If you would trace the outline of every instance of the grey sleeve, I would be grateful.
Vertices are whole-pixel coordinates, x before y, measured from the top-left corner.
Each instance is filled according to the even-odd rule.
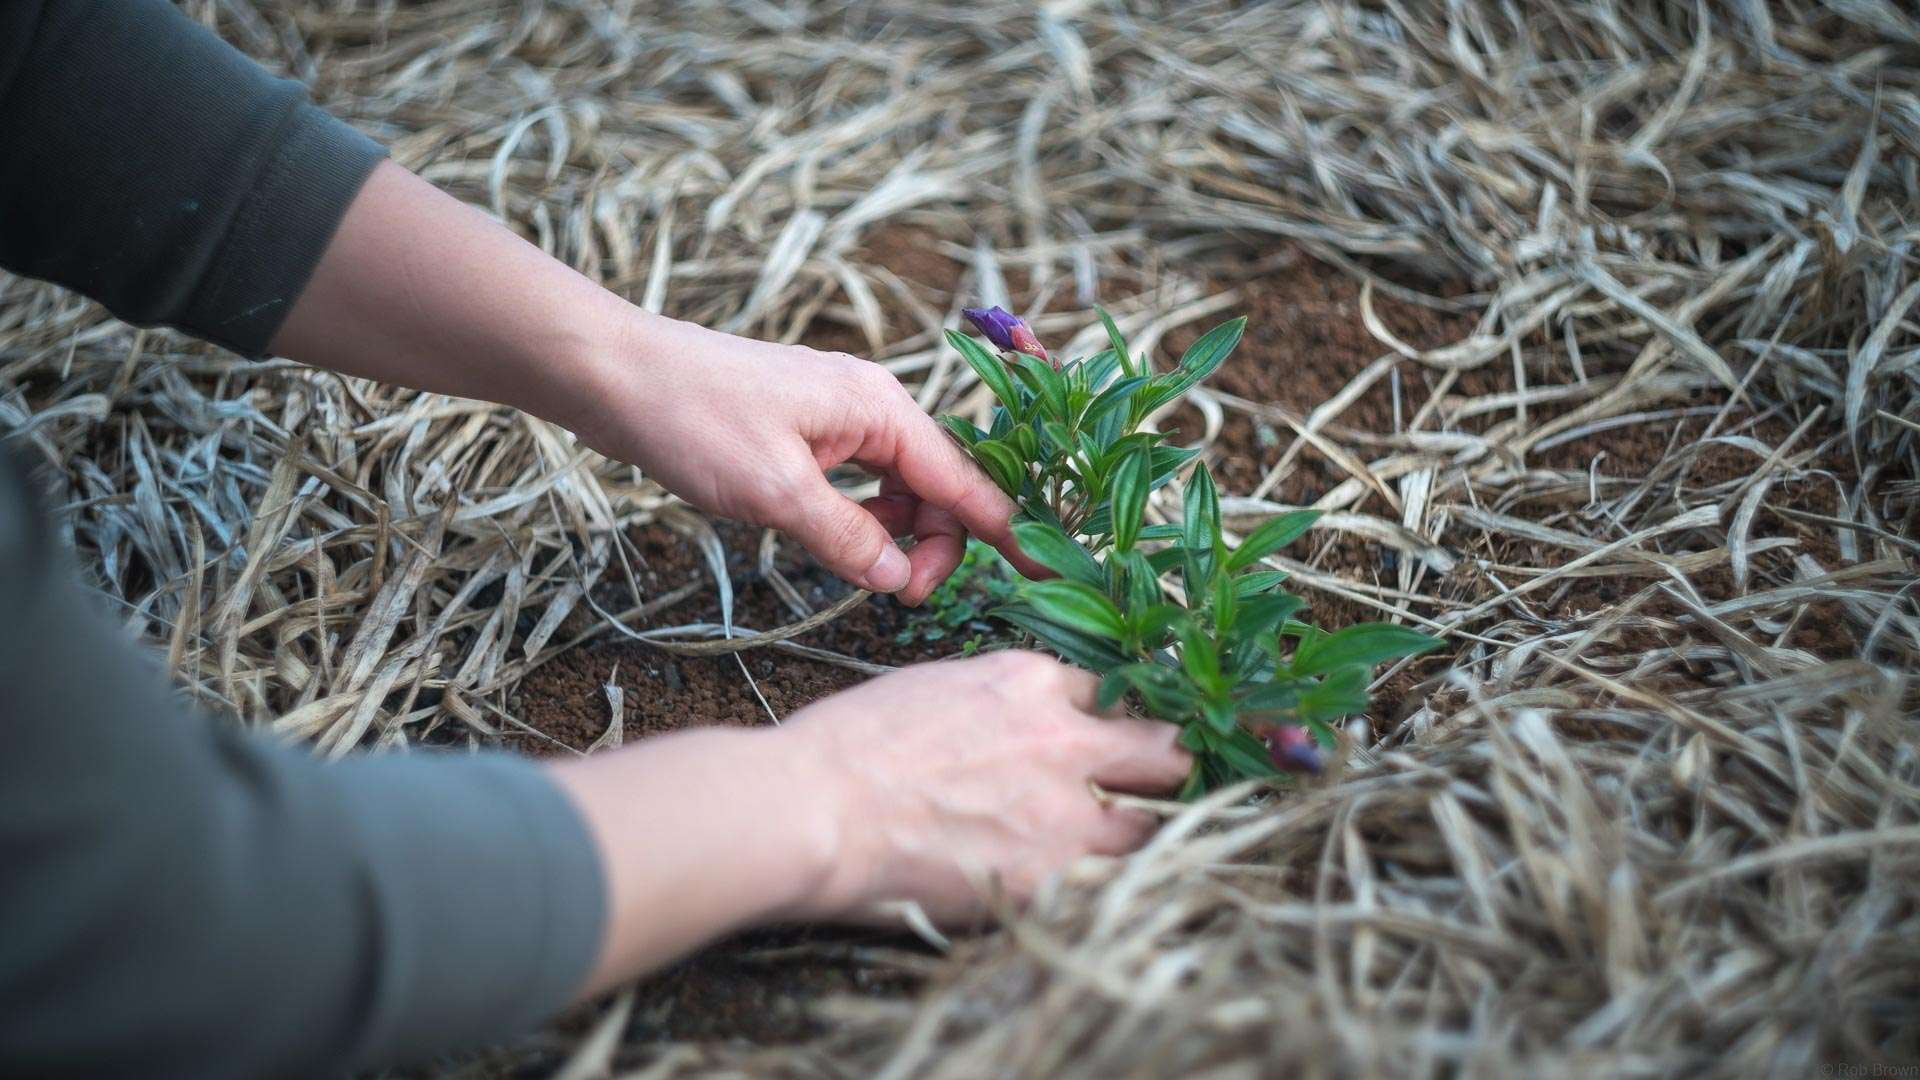
[[[536,765],[504,755],[352,756],[333,764],[186,712],[169,696],[157,666],[102,614],[71,574],[44,520],[29,508],[23,471],[0,451],[0,1076],[248,1077],[319,1074],[410,1061],[515,1034],[557,1011],[584,981],[601,938],[606,905],[597,853],[576,810]]]
[[[0,267],[89,294],[131,324],[172,326],[248,356],[261,356],[307,281],[355,194],[384,152],[380,146],[310,103],[300,84],[273,77],[163,0],[0,0]]]

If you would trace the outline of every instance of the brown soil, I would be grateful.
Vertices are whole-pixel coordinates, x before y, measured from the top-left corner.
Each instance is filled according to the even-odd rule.
[[[896,277],[911,295],[932,309],[943,312],[951,308],[967,267],[942,253],[942,239],[934,231],[913,225],[889,224],[876,228],[848,259],[856,265],[884,267]],[[867,356],[876,350],[862,330],[823,313],[815,315],[798,340],[815,349]],[[876,286],[876,295],[884,315],[886,342],[898,341],[922,329],[895,296]]]
[[[1362,325],[1359,282],[1339,270],[1301,254],[1278,269],[1239,284],[1243,300],[1236,310],[1250,319],[1240,348],[1206,384],[1210,388],[1251,402],[1277,406],[1299,420],[1344,389],[1368,365],[1390,351]],[[1223,491],[1250,494],[1282,456],[1295,436],[1283,420],[1228,408],[1211,467]],[[1416,305],[1376,292],[1373,308],[1394,334],[1417,348],[1436,348],[1464,338],[1474,328],[1474,317]],[[1294,465],[1270,492],[1271,499],[1294,504],[1308,504],[1347,478],[1345,472],[1318,451],[1308,446],[1294,457]],[[1396,431],[1393,386],[1383,376],[1331,422],[1336,427],[1380,434]],[[1410,420],[1438,387],[1439,377],[1429,369],[1410,363],[1401,365],[1400,427]],[[1184,405],[1166,425],[1190,440],[1202,434],[1205,424],[1197,409]],[[1490,388],[1491,376],[1475,370],[1458,379],[1449,394],[1476,394]],[[1165,345],[1172,356],[1181,353],[1211,325],[1194,325],[1169,335]]]
[[[524,679],[513,703],[515,714],[539,733],[511,735],[509,743],[525,753],[542,754],[585,749],[606,731],[612,716],[606,685],[615,684],[623,691],[623,736],[628,740],[688,727],[715,724],[751,726],[782,718],[811,702],[866,678],[858,670],[766,649],[713,657],[676,656],[639,641],[604,635],[595,642],[560,655]],[[913,623],[915,613],[887,597],[877,596],[842,617],[792,640],[868,663],[899,666],[955,654],[964,638],[899,645],[894,638]],[[723,543],[734,594],[734,625],[757,630],[773,629],[799,620],[756,566],[761,530],[723,521],[714,523]],[[641,599],[662,594],[693,581],[712,583],[711,571],[693,543],[667,526],[655,524],[630,533],[643,561],[633,568]],[[845,596],[849,588],[792,545],[783,543],[774,565],[816,611]],[[717,588],[708,588],[631,626],[636,630],[721,621]],[[601,607],[613,610],[634,604],[623,584],[602,583]]]
[[[893,936],[869,931],[794,929],[754,933],[685,961],[649,980],[637,1001],[625,1041],[715,1041],[740,1038],[762,1046],[795,1042],[820,1033],[820,1022],[808,1004],[836,996],[857,994],[865,998],[902,996],[914,989],[915,979],[903,970],[879,967],[857,955],[865,945],[896,949],[913,945]]]
[[[1601,491],[1614,495],[1651,482],[1664,499],[1685,498],[1689,504],[1727,497],[1759,469],[1764,459],[1749,449],[1719,440],[1736,435],[1752,438],[1770,448],[1784,444],[1795,425],[1778,417],[1759,418],[1737,409],[1708,433],[1715,417],[1707,415],[1613,429],[1555,447],[1538,456],[1538,464],[1588,473]],[[1750,529],[1751,537],[1793,537],[1801,543],[1797,548],[1762,553],[1753,560],[1748,589],[1766,588],[1768,580],[1791,581],[1790,563],[1798,554],[1809,554],[1828,572],[1845,565],[1833,532],[1775,512],[1779,506],[1830,516],[1840,513],[1838,490],[1832,481],[1818,476],[1775,481]],[[1859,642],[1839,603],[1809,604],[1783,643],[1828,660],[1857,656]],[[1579,578],[1541,596],[1541,612],[1550,617],[1577,619],[1609,608],[1652,582],[1648,579]],[[1739,592],[1729,564],[1723,563],[1690,576],[1689,580],[1707,604],[1733,599]],[[1488,556],[1509,565],[1551,565],[1548,559],[1565,558],[1512,541]],[[1815,466],[1851,485],[1856,472],[1847,456],[1831,447],[1817,461]],[[1679,618],[1684,606],[1665,595],[1654,596],[1639,612],[1651,618]],[[1646,648],[1662,647],[1663,642],[1648,640]],[[1794,448],[1795,453],[1814,448],[1803,443]]]
[[[969,266],[945,253],[954,245],[931,228],[896,222],[877,226],[848,257],[855,265],[885,268],[916,301],[937,313],[952,310],[963,300],[968,306],[979,303],[977,296],[963,296],[961,290],[971,283]],[[1081,310],[1070,276],[1057,276],[1038,293],[1026,267],[1006,266],[1002,270],[1006,291],[1018,301],[1014,306],[1024,315]],[[812,348],[864,356],[882,355],[861,329],[842,319],[839,313],[823,309],[811,319],[797,340]],[[924,330],[888,284],[876,283],[874,289],[883,311],[885,344],[897,343]],[[1144,283],[1138,269],[1124,264],[1105,267],[1102,289],[1119,292]],[[835,301],[844,308],[844,295]]]

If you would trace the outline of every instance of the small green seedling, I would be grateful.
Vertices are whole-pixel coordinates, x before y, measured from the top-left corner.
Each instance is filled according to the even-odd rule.
[[[1102,313],[1110,347],[1086,359],[1055,364],[1024,322],[997,308],[966,312],[1002,355],[955,331],[946,336],[997,399],[987,431],[955,415],[940,420],[1019,507],[1013,529],[1024,552],[1059,576],[1022,585],[993,614],[1029,633],[1067,660],[1103,676],[1099,698],[1103,708],[1129,697],[1151,716],[1181,725],[1180,741],[1196,758],[1181,795],[1186,799],[1237,780],[1319,769],[1319,746],[1333,745],[1331,721],[1365,709],[1367,677],[1376,663],[1437,648],[1439,640],[1400,625],[1368,622],[1328,634],[1299,620],[1303,599],[1279,588],[1286,575],[1264,561],[1310,528],[1319,514],[1304,509],[1272,517],[1232,547],[1225,543],[1215,482],[1203,463],[1186,470],[1199,450],[1168,445],[1166,434],[1141,430],[1144,420],[1219,369],[1243,336],[1244,317],[1214,328],[1193,344],[1172,371],[1156,374],[1132,356],[1116,325]],[[1187,470],[1179,523],[1148,524],[1149,496]]]
[[[920,642],[936,642],[965,637],[962,653],[970,656],[980,648],[981,635],[993,628],[989,620],[992,608],[1014,600],[1017,575],[1001,555],[989,545],[969,539],[961,564],[909,617],[907,625],[895,636],[895,644],[905,646]]]

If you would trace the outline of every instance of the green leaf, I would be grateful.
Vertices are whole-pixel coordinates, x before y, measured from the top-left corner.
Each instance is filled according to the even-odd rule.
[[[995,405],[992,410],[992,414],[988,434],[990,438],[1005,439],[1013,429],[1015,421],[1009,409],[1000,405]]]
[[[1240,685],[1265,680],[1271,677],[1275,669],[1274,651],[1271,647],[1273,639],[1269,637],[1252,641],[1236,640],[1223,657],[1223,667],[1231,685]]]
[[[1090,395],[1091,375],[1089,361],[1075,361],[1064,364],[1058,368],[1066,384],[1070,401],[1078,397],[1082,406]]]
[[[1136,550],[1127,552],[1119,558],[1119,563],[1125,570],[1128,600],[1127,607],[1130,615],[1137,615],[1163,603],[1163,593],[1158,580],[1158,576],[1144,555]]]
[[[1303,686],[1320,684],[1307,684],[1295,679],[1277,679],[1258,686],[1240,696],[1235,702],[1242,711],[1253,713],[1275,713],[1291,710],[1297,705]]]
[[[1038,521],[1017,521],[1011,528],[1022,551],[1037,562],[1065,578],[1096,588],[1104,587],[1105,575],[1101,566],[1087,549],[1056,526]]]
[[[1127,412],[1121,409],[1115,409],[1109,411],[1092,425],[1092,437],[1096,445],[1104,449],[1109,448],[1126,433]]]
[[[1127,343],[1114,321],[1104,309],[1096,307],[1096,311],[1108,335],[1113,353],[1117,356],[1125,372],[1130,376],[1136,375],[1136,370],[1130,355]]]
[[[1191,603],[1201,603],[1211,586],[1216,566],[1213,552],[1210,547],[1198,548],[1183,544],[1180,549],[1183,555],[1182,567],[1185,588]]]
[[[1103,674],[1127,663],[1128,659],[1111,644],[1099,638],[1079,632],[1046,619],[1029,606],[1018,603],[995,608],[991,614],[1032,634],[1063,658],[1083,668]]]
[[[1051,418],[1064,422],[1069,419],[1067,403],[1067,386],[1061,374],[1048,363],[1025,353],[1016,353],[1013,357],[1016,373],[1022,382],[1026,384],[1043,403]]]
[[[1420,653],[1440,647],[1442,642],[1438,639],[1403,626],[1384,623],[1364,623],[1348,627],[1330,635],[1303,644],[1295,654],[1292,665],[1295,674],[1304,676],[1324,673],[1352,666],[1367,670],[1381,661]]]
[[[1156,380],[1156,387],[1136,401],[1136,410],[1144,406],[1141,416],[1178,397],[1213,373],[1223,363],[1240,341],[1247,321],[1244,316],[1215,327],[1202,336],[1183,355],[1178,367],[1162,380]]]
[[[1244,729],[1237,726],[1217,742],[1216,753],[1240,778],[1261,779],[1277,776],[1281,773],[1273,764],[1261,741]]]
[[[1119,680],[1140,695],[1154,715],[1175,722],[1192,713],[1199,700],[1199,695],[1178,670],[1154,663],[1130,663],[1113,670],[1102,685],[1102,694],[1107,693],[1107,684]]]
[[[1077,531],[1080,535],[1100,536],[1109,534],[1113,531],[1111,525],[1112,519],[1110,504],[1100,506],[1078,525]],[[1100,498],[1105,499],[1110,496],[1104,485]],[[1104,483],[1111,484],[1110,476]]]
[[[1137,539],[1141,541],[1168,541],[1181,539],[1181,526],[1176,523],[1162,523],[1145,526],[1140,530]]]
[[[1255,571],[1237,575],[1232,579],[1236,597],[1245,598],[1262,594],[1276,587],[1285,581],[1289,575],[1284,571]]]
[[[1237,715],[1230,703],[1209,701],[1202,705],[1202,714],[1207,724],[1216,734],[1224,736],[1237,728]]]
[[[1051,457],[1066,457],[1072,454],[1077,447],[1077,442],[1065,424],[1054,420],[1044,420],[1041,425],[1041,430],[1047,437],[1052,447]]]
[[[1163,574],[1183,565],[1188,550],[1183,546],[1177,545],[1161,549],[1150,553],[1146,556],[1150,564],[1155,571]]]
[[[1178,369],[1184,381],[1182,391],[1211,375],[1227,358],[1237,346],[1243,335],[1248,318],[1241,316],[1215,327],[1190,346],[1182,356]]]
[[[1365,690],[1367,679],[1367,671],[1353,666],[1334,673],[1302,689],[1294,706],[1294,715],[1303,722],[1321,722],[1363,712],[1368,702]]]
[[[1064,532],[1064,525],[1044,501],[1036,499],[1023,503],[1014,517],[1014,521],[1040,521]]]
[[[1305,605],[1301,597],[1289,593],[1279,592],[1251,597],[1241,602],[1234,625],[1235,638],[1243,640],[1259,636],[1273,631],[1290,616]]]
[[[1115,548],[1122,553],[1131,550],[1141,526],[1149,491],[1148,476],[1150,457],[1148,448],[1141,444],[1121,461],[1110,477],[1112,528]]]
[[[1216,487],[1208,469],[1203,464],[1190,474],[1184,495],[1183,539],[1188,547],[1197,550],[1211,549],[1220,536],[1219,505]]]
[[[1147,648],[1157,648],[1163,643],[1167,631],[1178,626],[1188,618],[1186,610],[1175,604],[1159,603],[1144,609],[1130,618],[1130,626]]]
[[[1157,446],[1152,449],[1152,478],[1151,488],[1156,490],[1170,481],[1173,477],[1184,465],[1202,452],[1203,447],[1197,445],[1192,447],[1179,447]]]
[[[1011,411],[1017,411],[1020,403],[1012,378],[1000,360],[972,338],[953,330],[948,330],[945,335],[949,343],[959,352],[997,399]]]
[[[975,459],[1002,490],[1011,497],[1018,499],[1027,476],[1027,467],[1019,454],[1008,443],[988,438],[975,444],[970,449]]]
[[[1019,454],[1023,462],[1036,462],[1041,460],[1039,439],[1034,427],[1028,423],[1022,423],[1015,426],[1007,437],[1007,441]]]
[[[1225,574],[1214,574],[1211,586],[1211,603],[1216,633],[1224,635],[1235,625],[1238,612],[1237,597],[1233,591],[1230,579]]]
[[[1125,636],[1123,617],[1114,603],[1098,590],[1076,581],[1058,579],[1030,584],[1021,590],[1020,598],[1031,606],[1043,617],[1081,633],[1118,640]]]
[[[1276,551],[1301,535],[1322,515],[1318,510],[1299,510],[1278,515],[1265,522],[1245,538],[1239,547],[1235,549],[1227,561],[1228,570],[1237,570],[1250,565]]]
[[[1135,432],[1123,436],[1103,450],[1100,464],[1103,469],[1109,472],[1116,468],[1128,456],[1143,448],[1151,448],[1154,444],[1154,433]]]
[[[988,436],[966,418],[949,414],[938,417],[938,421],[942,426],[965,446],[971,447]]]
[[[1219,655],[1214,642],[1198,625],[1189,620],[1178,627],[1178,636],[1181,646],[1181,660],[1183,668],[1196,683],[1205,690],[1212,691],[1219,689],[1221,681]]]
[[[1108,348],[1077,364],[1078,369],[1085,373],[1087,387],[1095,391],[1102,389],[1120,366],[1121,360]]]
[[[1097,424],[1110,413],[1127,402],[1148,381],[1146,377],[1131,376],[1115,382],[1104,389],[1090,402],[1080,421],[1083,425],[1090,426]]]

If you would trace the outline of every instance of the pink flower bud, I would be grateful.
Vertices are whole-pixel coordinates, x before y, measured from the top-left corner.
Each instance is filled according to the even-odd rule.
[[[1051,358],[1038,341],[1031,329],[1025,322],[1018,322],[1009,331],[1013,350],[1027,354],[1051,364]]]
[[[1323,760],[1319,749],[1305,728],[1294,726],[1275,726],[1268,731],[1265,741],[1271,758],[1276,767],[1288,772],[1303,772],[1317,775],[1323,770]]]

